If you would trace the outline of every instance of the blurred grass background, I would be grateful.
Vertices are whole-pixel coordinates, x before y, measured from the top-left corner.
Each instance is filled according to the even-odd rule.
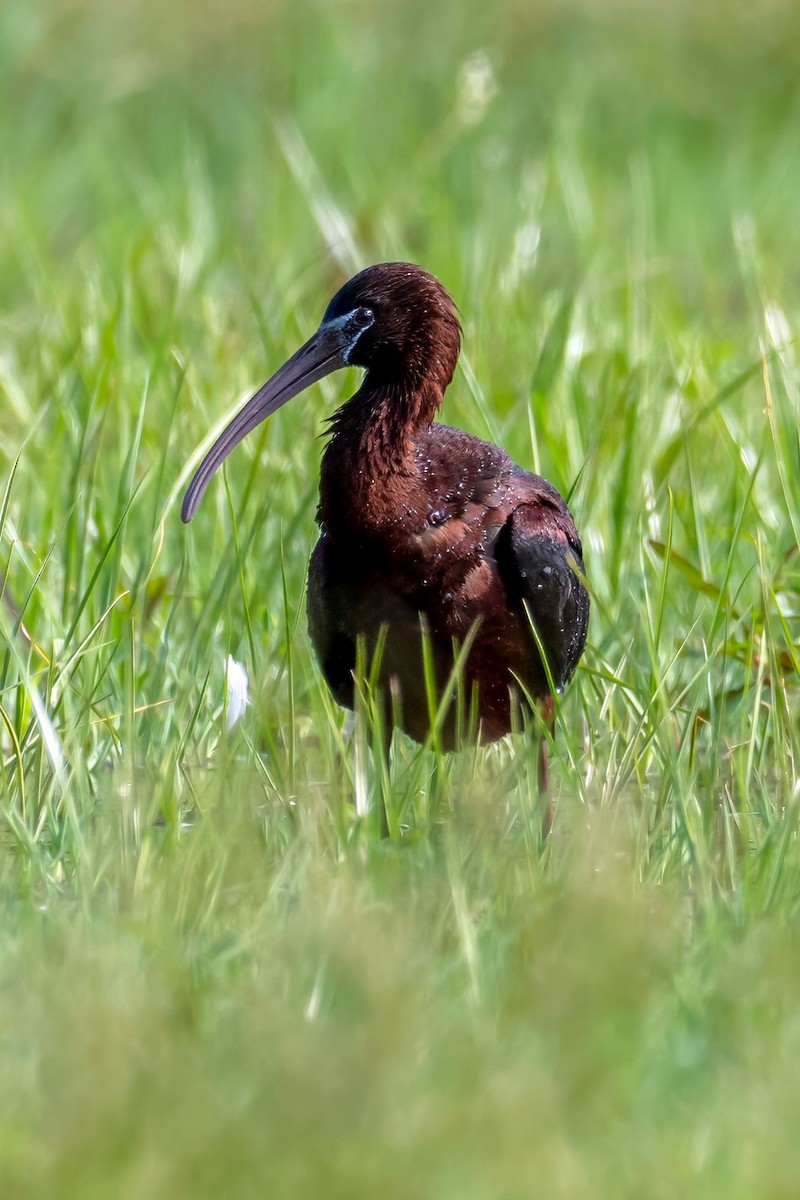
[[[4,1197],[367,1196],[512,1200],[523,1197],[795,1197],[797,1192],[798,906],[798,417],[800,12],[790,0],[656,4],[641,0],[334,2],[6,0],[0,11],[0,789],[0,1182]],[[362,809],[379,788],[362,725],[352,734],[326,694],[305,634],[303,579],[313,539],[321,421],[356,379],[338,376],[285,410],[240,449],[187,531],[176,508],[204,440],[314,327],[332,291],[357,267],[390,257],[417,260],[444,280],[465,317],[465,359],[446,401],[445,419],[496,441],[572,496],[594,595],[590,649],[560,708],[553,766],[559,811],[550,845],[540,846],[532,738],[446,760],[397,738],[389,798],[404,838],[383,846]],[[252,705],[226,735],[225,656],[246,665]]]

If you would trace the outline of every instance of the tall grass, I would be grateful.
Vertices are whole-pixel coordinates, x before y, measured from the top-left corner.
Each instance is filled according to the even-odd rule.
[[[662,14],[642,2],[363,4],[28,3],[10,0],[0,10],[0,898],[0,1179],[4,1195],[528,1197],[795,1196],[797,1160],[798,658],[800,487],[798,432],[798,34],[795,5],[678,4]],[[397,737],[388,780],[369,754],[368,712],[352,727],[327,694],[305,632],[304,575],[312,544],[323,418],[356,382],[338,375],[281,412],[237,451],[188,531],[178,521],[181,492],[209,440],[246,395],[314,328],[332,290],[359,265],[394,257],[417,260],[441,276],[463,311],[466,349],[443,418],[500,443],[568,494],[584,539],[593,606],[588,653],[557,711],[553,764],[557,809],[553,837],[541,846],[536,739],[526,736],[450,758]],[[227,655],[246,667],[251,704],[228,731]],[[382,843],[375,812],[385,795],[394,837]]]

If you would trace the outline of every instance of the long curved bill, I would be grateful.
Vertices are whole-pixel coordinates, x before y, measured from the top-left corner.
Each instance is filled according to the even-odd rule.
[[[232,420],[206,455],[194,476],[185,495],[181,511],[181,518],[184,523],[189,522],[195,514],[210,480],[227,456],[247,434],[289,400],[325,376],[347,364],[345,358],[346,343],[339,328],[323,325],[256,393]]]

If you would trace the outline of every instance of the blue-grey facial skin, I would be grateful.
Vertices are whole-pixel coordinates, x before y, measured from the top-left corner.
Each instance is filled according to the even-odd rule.
[[[360,307],[340,316],[324,317],[322,322],[321,329],[339,332],[342,344],[342,357],[346,363],[350,363],[352,353],[361,335],[374,324],[375,318],[374,312],[370,308]]]

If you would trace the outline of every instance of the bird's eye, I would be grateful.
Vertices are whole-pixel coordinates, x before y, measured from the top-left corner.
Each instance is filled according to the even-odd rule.
[[[372,309],[365,307],[359,307],[353,314],[354,321],[360,329],[365,329],[373,324],[375,317]]]

